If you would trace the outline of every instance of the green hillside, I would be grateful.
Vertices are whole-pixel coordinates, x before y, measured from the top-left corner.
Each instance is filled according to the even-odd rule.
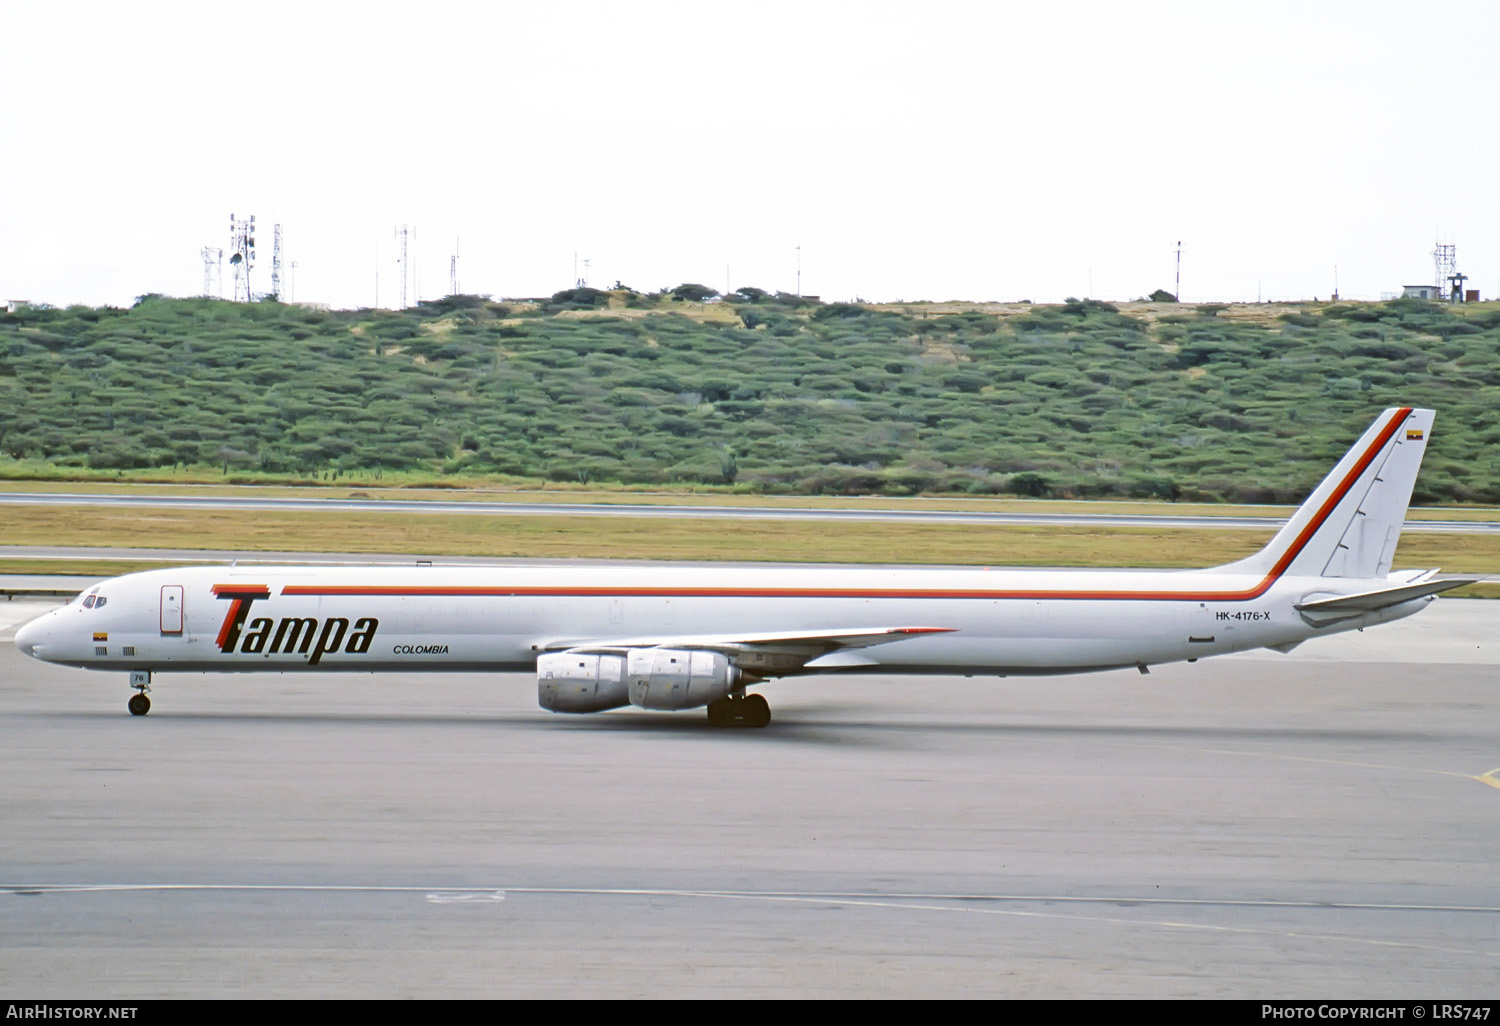
[[[738,490],[813,493],[1001,493],[1285,502],[1300,499],[1381,408],[1398,404],[1434,405],[1440,416],[1416,497],[1419,503],[1500,502],[1500,305],[1453,307],[1414,301],[1233,307],[1073,302],[1055,306],[953,304],[831,305],[748,289],[717,302],[582,289],[534,302],[496,302],[460,295],[405,311],[327,311],[282,304],[146,297],[131,309],[25,308],[0,317],[0,477],[223,475],[231,479],[471,480],[501,476],[595,484],[734,487]]]

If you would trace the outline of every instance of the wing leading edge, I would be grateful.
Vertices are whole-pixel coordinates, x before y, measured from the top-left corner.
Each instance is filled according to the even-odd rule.
[[[686,635],[597,640],[560,640],[543,645],[542,651],[599,654],[617,654],[638,649],[665,648],[717,652],[734,659],[757,654],[799,656],[809,659],[835,652],[864,648],[920,635],[951,632],[956,628],[925,626],[855,628],[828,632],[763,632],[732,636],[716,635]]]

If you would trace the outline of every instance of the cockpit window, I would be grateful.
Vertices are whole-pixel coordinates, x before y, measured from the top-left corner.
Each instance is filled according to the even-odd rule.
[[[83,600],[82,604],[85,609],[92,609],[96,603],[96,596],[91,594]]]
[[[101,608],[107,604],[107,597],[103,596],[99,596],[95,603],[95,608]]]

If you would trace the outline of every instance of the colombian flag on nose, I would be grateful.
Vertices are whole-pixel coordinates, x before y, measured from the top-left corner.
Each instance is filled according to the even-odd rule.
[[[93,635],[94,642],[105,642],[108,638],[107,632],[95,632]]]

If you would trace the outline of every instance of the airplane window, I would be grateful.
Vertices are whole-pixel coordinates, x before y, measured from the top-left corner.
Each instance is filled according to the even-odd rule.
[[[93,609],[97,598],[93,595],[89,595],[84,599],[82,604],[85,609]]]
[[[95,608],[101,608],[106,605],[107,601],[107,597],[99,596],[95,604]]]

